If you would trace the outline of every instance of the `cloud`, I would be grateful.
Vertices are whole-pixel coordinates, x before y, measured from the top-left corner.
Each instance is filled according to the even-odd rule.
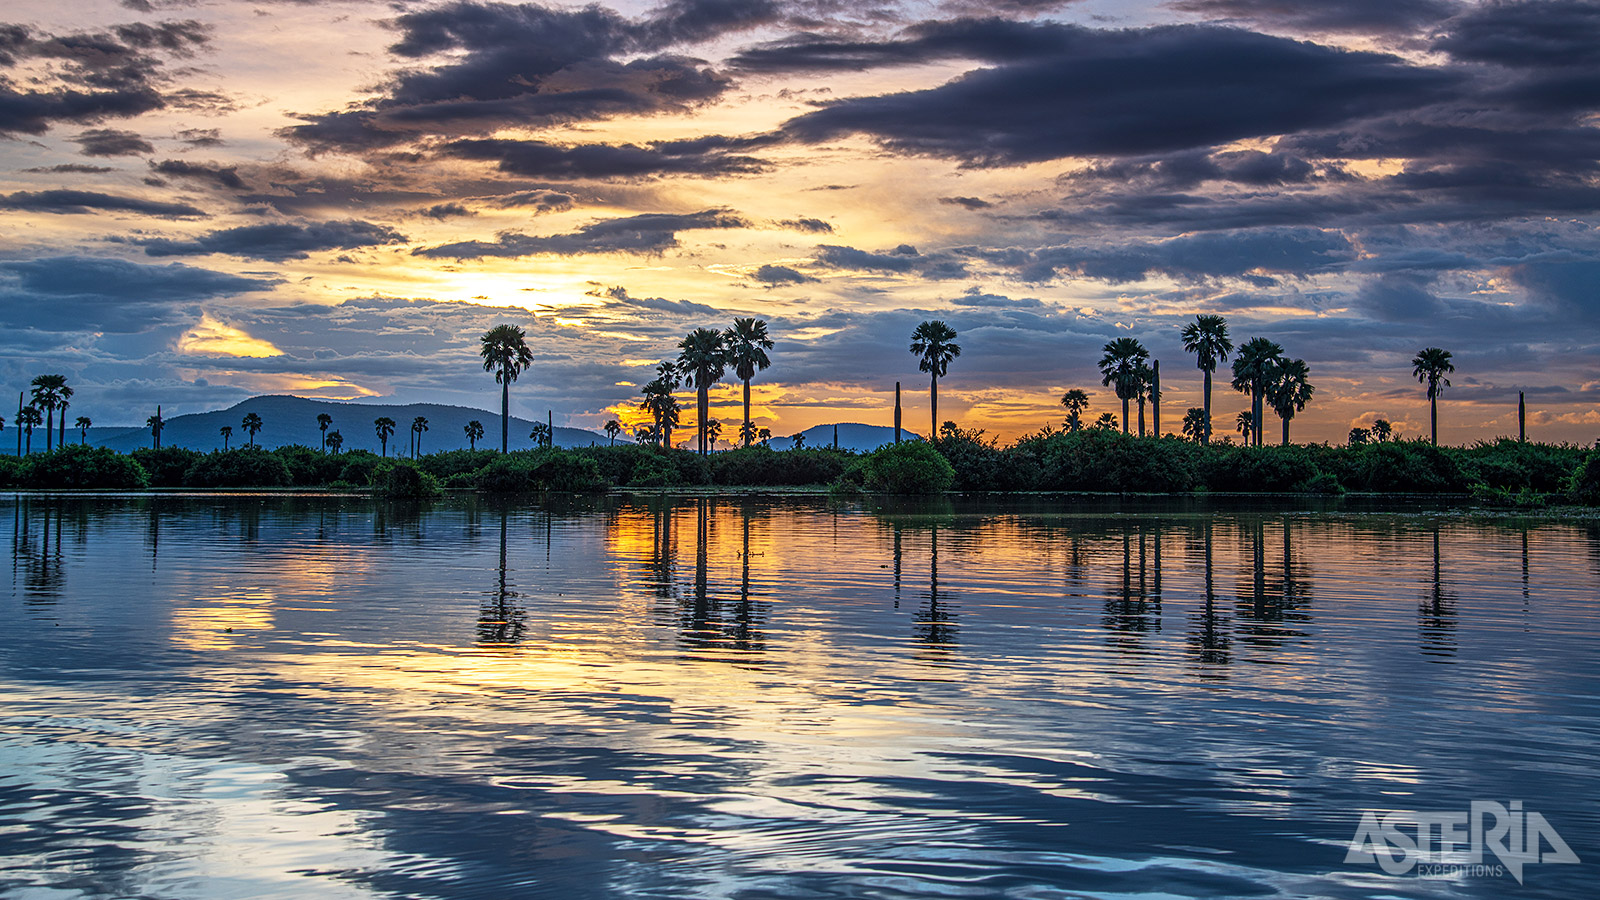
[[[955,205],[974,211],[994,207],[992,203],[979,198],[971,197],[940,197],[939,202],[946,205]]]
[[[827,233],[833,233],[834,229],[831,224],[823,220],[815,218],[800,218],[779,220],[774,223],[780,227],[803,232],[820,234]]]
[[[819,245],[816,249],[815,263],[828,268],[898,274],[914,273],[930,279],[948,279],[966,277],[967,269],[963,262],[947,254],[922,255],[912,246],[903,244],[886,253],[876,253],[839,245]]]
[[[766,264],[759,267],[752,276],[754,280],[771,286],[817,282],[819,280],[787,266]]]
[[[645,214],[598,221],[571,233],[546,236],[531,236],[519,233],[502,233],[496,242],[468,241],[414,250],[413,255],[428,258],[474,259],[492,257],[520,257],[543,254],[565,256],[593,253],[625,253],[647,255],[660,253],[679,245],[676,233],[687,230],[745,228],[751,224],[728,209],[712,209],[690,214]]]
[[[640,178],[671,174],[705,176],[758,173],[768,168],[762,160],[730,151],[775,143],[775,137],[752,139],[733,139],[716,136],[693,140],[660,142],[644,146],[625,144],[558,145],[547,142],[491,139],[454,141],[439,148],[441,155],[455,158],[496,162],[502,172],[541,178],[574,179]]]
[[[81,146],[81,154],[88,156],[99,156],[103,157],[133,155],[154,152],[154,147],[135,132],[107,129],[96,129],[81,133],[70,139]]]
[[[155,257],[182,255],[226,254],[247,258],[274,261],[306,258],[310,253],[406,242],[407,238],[390,227],[357,220],[307,223],[276,223],[242,226],[215,231],[191,240],[178,240],[162,238],[136,239],[132,242],[144,247],[146,254]]]
[[[1355,259],[1355,251],[1348,238],[1338,232],[1307,228],[1284,228],[1193,234],[1160,241],[1095,245],[1060,245],[1031,250],[978,251],[980,256],[1013,269],[1026,281],[1042,283],[1065,272],[1077,277],[1124,284],[1158,274],[1185,281],[1222,277],[1243,277],[1262,287],[1277,283],[1270,275],[1302,277],[1315,273],[1333,271]]]
[[[86,214],[98,211],[132,212],[163,218],[206,217],[205,212],[193,206],[182,203],[172,203],[86,191],[57,189],[34,192],[23,191],[0,196],[0,209],[10,209],[61,214]]]
[[[157,173],[168,176],[213,183],[218,186],[235,190],[245,190],[247,186],[239,175],[236,166],[224,166],[214,163],[206,164],[189,162],[181,160],[165,160],[159,162],[151,161],[150,166]]]
[[[0,318],[9,327],[58,332],[104,332],[135,333],[196,317],[199,302],[270,288],[276,280],[245,277],[175,263],[162,266],[144,265],[113,259],[78,257],[54,257],[27,261],[0,262]]]
[[[470,217],[475,216],[475,212],[462,204],[453,202],[438,204],[419,210],[418,214],[424,217],[442,221],[452,218]]]
[[[513,208],[522,207],[534,209],[536,214],[541,214],[567,211],[574,207],[576,200],[571,194],[548,190],[536,190],[503,195],[491,199],[492,204],[501,208]]]
[[[1460,12],[1464,5],[1453,0],[1342,0],[1336,3],[1286,3],[1281,0],[1176,0],[1170,4],[1174,9],[1203,16],[1210,20],[1231,19],[1312,32],[1340,32],[1409,35],[1426,29]]]

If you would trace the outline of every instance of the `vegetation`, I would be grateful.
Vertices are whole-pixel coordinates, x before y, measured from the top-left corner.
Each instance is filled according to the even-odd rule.
[[[938,379],[946,375],[949,363],[961,354],[961,347],[955,343],[958,333],[941,320],[929,320],[919,324],[913,331],[910,352],[918,357],[919,371],[930,373],[931,437],[937,432],[938,420]]]
[[[527,345],[525,331],[516,325],[503,324],[495,326],[483,335],[480,341],[480,353],[485,371],[493,372],[496,380],[502,387],[501,419],[502,423],[502,453],[508,452],[509,416],[509,387],[533,362],[533,353]]]
[[[1431,442],[1437,446],[1437,398],[1444,388],[1450,385],[1449,380],[1443,376],[1453,371],[1452,354],[1448,351],[1431,347],[1423,350],[1413,359],[1413,374],[1419,381],[1427,386],[1427,395],[1430,405]]]
[[[706,428],[709,417],[709,388],[723,377],[728,361],[727,349],[723,333],[713,329],[697,328],[686,336],[678,345],[680,351],[676,368],[684,376],[686,383],[697,390],[697,418],[696,423],[699,454],[704,455],[709,451]]]
[[[955,471],[946,457],[927,442],[914,441],[888,445],[858,459],[841,480],[840,487],[892,494],[922,494],[939,493],[949,489],[955,478]]]
[[[1196,354],[1197,366],[1204,374],[1203,391],[1203,427],[1197,439],[1200,444],[1209,444],[1213,429],[1211,411],[1212,377],[1218,365],[1226,360],[1234,348],[1229,337],[1226,321],[1221,315],[1197,315],[1195,322],[1185,325],[1180,333],[1185,351]]]
[[[744,414],[740,435],[743,446],[749,447],[754,440],[755,429],[750,416],[751,400],[750,382],[756,373],[769,367],[771,362],[766,352],[775,346],[768,334],[766,321],[750,318],[735,318],[733,326],[726,331],[724,337],[728,362],[732,366],[734,373],[743,383],[743,404]]]

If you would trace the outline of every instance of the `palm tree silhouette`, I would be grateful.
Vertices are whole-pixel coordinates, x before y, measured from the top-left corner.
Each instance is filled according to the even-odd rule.
[[[333,421],[331,415],[327,413],[319,413],[316,418],[321,433],[322,449],[326,453],[327,445],[327,432]]]
[[[1252,400],[1251,419],[1253,431],[1248,440],[1256,446],[1260,446],[1265,394],[1275,375],[1282,353],[1281,346],[1265,338],[1257,337],[1238,348],[1238,355],[1232,366],[1233,377],[1232,385],[1235,390],[1249,394]]]
[[[249,436],[249,446],[254,449],[254,438],[264,425],[263,421],[258,414],[252,412],[243,417],[242,422],[242,426]]]
[[[1145,410],[1147,399],[1159,403],[1159,397],[1155,395],[1155,373],[1150,365],[1141,365],[1138,369],[1136,387],[1136,397],[1138,405],[1138,433],[1140,437],[1146,437],[1145,416]]]
[[[325,442],[325,446],[331,449],[333,454],[337,455],[342,447],[344,440],[341,433],[336,429],[326,435]]]
[[[1088,394],[1082,390],[1074,388],[1066,392],[1061,399],[1061,403],[1066,407],[1068,414],[1066,425],[1070,432],[1080,432],[1082,425],[1081,417],[1083,412],[1087,410],[1089,403]]]
[[[1372,435],[1380,442],[1388,441],[1393,433],[1393,428],[1391,423],[1384,419],[1375,419],[1371,429]]]
[[[1149,353],[1137,339],[1123,336],[1105,344],[1099,368],[1103,376],[1103,385],[1113,386],[1117,397],[1122,401],[1122,431],[1129,434],[1129,402],[1139,396],[1142,382],[1142,370]]]
[[[1248,410],[1239,413],[1236,419],[1236,430],[1244,439],[1248,447],[1255,434],[1254,419],[1254,414]]]
[[[750,410],[751,400],[750,381],[757,372],[772,365],[765,351],[773,348],[774,343],[768,336],[766,321],[751,317],[747,318],[735,318],[733,326],[726,331],[724,337],[727,347],[727,358],[737,377],[743,382],[744,424],[740,431],[743,444],[749,447],[754,432],[748,428],[751,422]]]
[[[741,424],[739,432],[739,438],[744,447],[748,447],[758,441],[760,429],[751,422],[747,420]]]
[[[930,391],[931,413],[930,440],[936,439],[938,434],[937,391],[938,379],[946,374],[950,362],[961,354],[961,347],[953,341],[958,337],[957,332],[941,320],[929,320],[921,323],[914,329],[909,351],[919,357],[919,371],[930,373]]]
[[[44,423],[44,417],[35,406],[29,405],[22,408],[18,417],[18,424],[24,427],[26,432],[26,447],[25,454],[31,454],[31,438],[32,432],[35,427]],[[157,435],[157,446],[159,446],[159,435]]]
[[[614,445],[616,436],[623,430],[618,420],[613,419],[606,422],[603,428],[608,437],[608,445]]]
[[[484,427],[480,421],[472,420],[464,426],[465,435],[469,438],[469,450],[475,450],[476,440],[483,438],[485,433]]]
[[[1228,333],[1226,321],[1221,315],[1202,314],[1197,316],[1195,322],[1184,326],[1180,334],[1185,351],[1197,354],[1197,367],[1204,372],[1204,399],[1203,414],[1206,424],[1198,443],[1208,444],[1212,429],[1211,410],[1212,376],[1218,365],[1226,361],[1233,348]]]
[[[670,431],[678,422],[679,406],[672,392],[676,386],[675,376],[663,374],[645,385],[641,390],[642,399],[639,405],[641,409],[651,414],[653,423],[651,439],[659,444],[664,442],[670,446]],[[672,372],[672,366],[662,363],[662,372]]]
[[[160,450],[161,442],[161,433],[165,426],[166,422],[161,415],[161,407],[159,404],[155,415],[147,418],[146,424],[151,430],[154,448]]]
[[[1204,408],[1188,408],[1181,425],[1181,432],[1183,436],[1192,440],[1198,444],[1203,444],[1209,427],[1207,413]]]
[[[719,438],[723,427],[721,422],[716,419],[709,419],[706,423],[706,433],[708,441],[708,448],[714,451],[714,445]]]
[[[420,416],[415,417],[411,426],[412,442],[412,459],[420,458],[420,443],[422,434],[428,430],[429,423],[426,417]]]
[[[1303,410],[1313,395],[1315,388],[1309,381],[1309,368],[1302,359],[1279,360],[1273,380],[1267,391],[1267,400],[1282,420],[1282,434],[1281,443],[1286,446],[1289,442],[1290,422],[1296,413]]]
[[[1430,347],[1423,350],[1412,360],[1414,367],[1413,373],[1419,381],[1427,385],[1427,396],[1430,402],[1430,418],[1432,443],[1437,447],[1437,398],[1444,388],[1450,386],[1450,381],[1443,376],[1456,370],[1451,362],[1452,354],[1439,348]]]
[[[545,422],[536,422],[532,427],[529,437],[534,441],[535,447],[544,447],[549,445],[549,429]]]
[[[86,445],[87,429],[92,426],[92,422],[90,418],[85,416],[78,416],[73,425],[80,430],[80,445]],[[0,426],[3,426],[3,420],[0,420]]]
[[[230,426],[222,426],[219,430],[224,440],[224,451],[228,449],[230,439],[233,433],[233,428]]]
[[[533,360],[533,354],[526,342],[526,335],[522,328],[509,324],[502,324],[493,327],[482,336],[480,349],[484,370],[494,372],[496,381],[502,385],[502,453],[507,452],[509,428],[509,384],[517,380],[519,374],[530,366]]]
[[[57,443],[58,448],[65,445],[66,410],[71,406],[68,400],[73,393],[71,388],[63,385],[57,404],[57,409],[59,413]]]
[[[395,432],[397,425],[396,421],[389,417],[379,417],[374,420],[375,431],[381,442],[382,456],[386,457],[387,440]]]
[[[709,419],[709,388],[723,378],[728,359],[723,333],[712,329],[698,328],[686,336],[678,345],[680,352],[677,362],[678,370],[685,376],[687,384],[697,389],[697,426],[698,450],[703,456],[707,451],[707,423]]]
[[[799,450],[804,448],[806,438],[803,432],[791,436],[792,445],[792,449]]]
[[[757,437],[763,446],[768,446],[772,435],[770,428],[764,427],[759,428]]]
[[[1118,427],[1117,416],[1113,413],[1107,412],[1100,415],[1096,421],[1094,427],[1101,430],[1110,431],[1115,431]]]
[[[1363,445],[1367,443],[1372,434],[1369,429],[1357,426],[1351,429],[1348,434],[1348,443],[1353,446]]]
[[[52,450],[52,439],[54,431],[54,411],[60,406],[65,395],[69,397],[71,392],[65,383],[65,376],[58,374],[37,375],[32,381],[32,406],[45,412],[46,452]]]

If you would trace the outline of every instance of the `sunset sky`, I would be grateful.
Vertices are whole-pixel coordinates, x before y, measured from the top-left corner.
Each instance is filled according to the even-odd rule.
[[[0,388],[61,371],[76,389],[71,412],[107,425],[221,408],[258,393],[498,407],[498,388],[477,359],[478,336],[501,321],[524,326],[537,359],[512,391],[512,412],[594,430],[614,414],[637,420],[638,388],[688,329],[762,316],[778,344],[755,386],[757,423],[783,435],[833,420],[889,424],[894,381],[905,383],[908,426],[927,431],[927,383],[906,346],[917,322],[941,317],[958,330],[963,351],[940,386],[940,415],[1008,439],[1064,418],[1058,397],[1072,386],[1091,391],[1091,417],[1118,407],[1095,368],[1106,340],[1137,336],[1162,363],[1165,431],[1200,401],[1200,376],[1177,333],[1198,312],[1225,314],[1236,343],[1264,335],[1309,364],[1317,395],[1294,422],[1295,439],[1342,441],[1351,427],[1384,416],[1408,437],[1427,433],[1427,403],[1409,360],[1428,345],[1452,350],[1457,368],[1440,407],[1440,440],[1454,444],[1516,432],[1517,390],[1528,391],[1532,437],[1590,443],[1600,436],[1600,4],[1589,2],[1178,0],[1160,2],[728,0],[579,4],[177,0],[18,0],[0,15]],[[1218,373],[1219,431],[1248,404]],[[739,387],[731,381],[713,396],[714,415],[736,422]]]

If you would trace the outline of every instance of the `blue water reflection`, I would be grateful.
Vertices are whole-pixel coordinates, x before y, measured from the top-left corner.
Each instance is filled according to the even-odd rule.
[[[503,505],[467,498],[418,507],[314,496],[19,497],[0,501],[13,555],[0,622],[0,890],[14,897],[1072,897],[1081,896],[1584,897],[1599,859],[1596,589],[1600,584],[1600,524],[1491,519],[1341,503],[1061,500],[879,502],[797,497],[598,497]],[[1584,862],[1529,864],[1522,875],[1424,877],[1344,860],[1364,811],[1465,812],[1473,800],[1520,801],[1546,818]]]

